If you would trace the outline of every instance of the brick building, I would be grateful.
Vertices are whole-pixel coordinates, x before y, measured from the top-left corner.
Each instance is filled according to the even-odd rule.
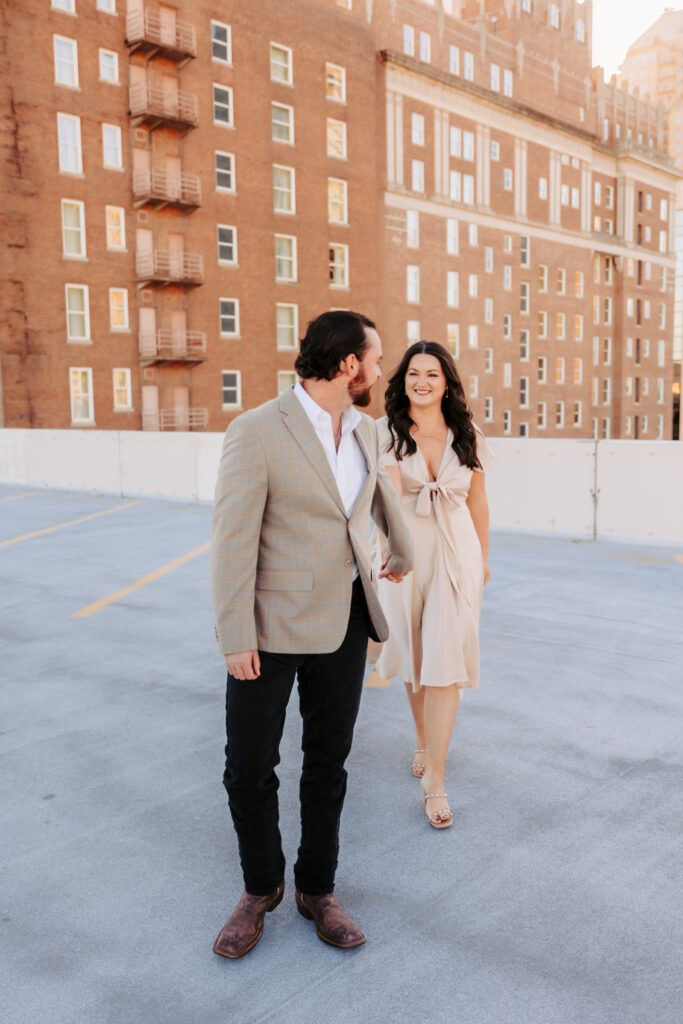
[[[410,339],[426,337],[447,342],[457,359],[477,420],[490,435],[670,437],[674,195],[679,174],[662,153],[664,122],[661,109],[608,84],[591,68],[591,2],[411,0],[297,0],[297,4],[200,0],[164,5],[118,0],[7,0],[1,70],[4,265],[0,271],[5,310],[0,353],[0,410],[4,426],[222,430],[236,413],[264,401],[292,383],[297,339],[311,316],[330,306],[360,309],[377,319],[390,369]]]

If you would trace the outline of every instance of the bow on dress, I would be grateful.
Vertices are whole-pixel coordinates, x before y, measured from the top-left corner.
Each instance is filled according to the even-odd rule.
[[[433,511],[441,538],[441,549],[446,570],[455,592],[460,593],[470,603],[465,590],[462,585],[463,575],[463,568],[457,553],[453,537],[453,527],[449,521],[449,511],[458,509],[466,511],[467,490],[461,488],[450,486],[442,482],[430,480],[421,484],[417,497],[415,511],[418,516],[429,517]]]

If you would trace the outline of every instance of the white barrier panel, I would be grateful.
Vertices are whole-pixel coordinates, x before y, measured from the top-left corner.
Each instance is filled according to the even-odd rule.
[[[633,442],[495,438],[489,439],[496,458],[486,477],[493,528],[592,538],[594,510],[592,494],[598,474],[597,536],[605,538],[683,543],[683,444],[676,442]],[[0,482],[102,492],[131,496],[148,496],[205,501],[212,501],[224,434],[213,433],[0,429]]]
[[[493,528],[569,534],[583,538],[593,538],[594,441],[494,438],[489,440],[496,459],[487,475],[487,486],[492,524]]]
[[[597,467],[598,486],[597,527],[599,536],[683,543],[683,443],[675,441],[601,441],[598,446]]]

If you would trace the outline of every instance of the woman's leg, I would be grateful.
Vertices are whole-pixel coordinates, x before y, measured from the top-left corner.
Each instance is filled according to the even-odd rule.
[[[416,753],[413,770],[413,774],[421,778],[424,774],[424,768],[420,768],[419,764],[426,764],[425,757],[426,747],[424,725],[424,687],[420,687],[415,693],[411,682],[405,682],[406,689],[416,730],[416,742],[415,747]]]
[[[445,766],[452,730],[459,704],[459,689],[457,684],[443,687],[437,686],[426,686],[421,688],[424,693],[424,732],[426,751],[426,771],[421,783],[424,793],[445,793],[444,778]],[[447,807],[447,802],[443,797],[427,800],[426,809],[428,817],[440,808]],[[446,815],[442,820],[448,820]]]

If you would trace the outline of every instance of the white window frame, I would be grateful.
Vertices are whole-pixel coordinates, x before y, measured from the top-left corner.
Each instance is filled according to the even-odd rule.
[[[503,95],[510,98],[513,96],[513,72],[508,69],[503,69]]]
[[[462,181],[462,198],[463,204],[470,205],[474,205],[475,192],[474,185],[474,175],[463,174]]]
[[[65,13],[72,14],[76,14],[75,5],[75,0],[51,0],[51,5],[52,9]]]
[[[511,168],[503,168],[503,189],[506,191],[512,191],[513,187],[513,173]]]
[[[269,52],[270,81],[275,82],[281,85],[293,86],[293,69],[292,48],[270,40]],[[286,60],[275,59],[274,49],[280,51],[286,55]],[[285,69],[285,73],[282,77],[274,76],[273,71],[280,68]]]
[[[296,187],[295,168],[288,166],[277,164],[272,164],[273,176],[273,209],[274,213],[287,215],[292,215],[296,213]],[[276,180],[276,172],[281,172],[289,178],[289,186],[277,185]],[[278,205],[278,199],[285,199],[285,205]]]
[[[503,365],[503,388],[512,388],[512,364],[509,362],[505,362]]]
[[[90,317],[89,306],[89,289],[87,285],[71,282],[67,282],[65,286],[66,338],[67,342],[88,344],[92,342],[91,333]],[[76,316],[83,317],[84,329],[84,335],[71,335],[70,330],[69,314],[71,313]],[[83,311],[78,310],[72,311],[69,306],[69,294],[70,290],[77,290],[83,293]]]
[[[452,124],[449,129],[449,155],[455,157],[460,158],[462,155],[462,129]]]
[[[556,429],[564,429],[565,423],[565,404],[563,400],[556,401],[555,412],[555,425]]]
[[[474,324],[468,324],[468,349],[478,349],[478,325]]]
[[[93,391],[92,368],[86,367],[69,367],[70,410],[72,425],[93,425],[95,421],[94,416],[94,400]],[[74,400],[79,397],[87,397],[88,403],[88,413],[86,417],[76,417],[74,414]],[[76,393],[74,387],[74,373],[85,374],[88,382],[88,390],[84,393]]]
[[[449,73],[459,75],[460,73],[460,52],[458,47],[452,44],[449,47]]]
[[[109,301],[109,331],[117,333],[127,332],[130,330],[129,319],[128,288],[118,287],[110,287],[108,291]],[[114,322],[114,312],[120,310],[123,315],[123,323],[117,326]],[[120,293],[122,297],[122,305],[113,306],[113,296]]]
[[[57,34],[53,34],[54,84],[62,87],[74,89],[79,89],[78,44],[77,40]],[[59,43],[69,44],[71,48],[71,60],[66,60],[58,56],[57,51]],[[71,69],[71,80],[66,81],[61,79],[58,74],[58,68],[63,66]]]
[[[447,228],[446,250],[449,255],[459,255],[459,223],[457,219],[453,218],[447,218],[446,224]]]
[[[133,411],[131,372],[130,368],[114,367],[112,370],[113,411],[118,412]],[[117,391],[121,391],[125,387],[125,402],[122,404],[117,403]],[[124,374],[124,385],[116,384],[116,374]]]
[[[240,304],[238,298],[233,297],[219,296],[219,338],[232,339],[240,337]],[[224,317],[228,319],[231,315],[234,322],[234,331],[223,330],[223,321]],[[223,313],[222,304],[229,302],[234,303],[234,314]]]
[[[298,378],[295,371],[287,370],[282,371],[277,371],[277,387],[278,395],[281,395],[292,388],[296,383]]]
[[[411,141],[413,145],[424,146],[425,142],[425,119],[423,114],[413,112],[411,115]]]
[[[97,10],[115,16],[117,15],[116,4],[116,0],[97,0],[96,5]]]
[[[431,60],[431,38],[428,32],[420,31],[419,36],[419,60],[428,64]]]
[[[232,225],[218,223],[216,227],[217,261],[218,265],[223,266],[238,266],[237,232],[237,227]],[[221,257],[221,245],[232,245],[233,259],[226,259]],[[220,237],[220,231],[232,231],[232,242],[222,241]]]
[[[463,57],[463,76],[465,80],[474,81],[474,54],[468,51],[465,51]]]
[[[458,308],[459,304],[459,272],[450,270],[447,273],[447,306],[450,308]]]
[[[413,27],[403,23],[402,32],[402,50],[403,54],[411,57],[415,57],[415,32]]]
[[[102,122],[102,152],[103,168],[111,170],[123,170],[123,153],[122,134],[121,127],[107,122]],[[107,158],[107,149],[115,150],[118,158],[118,162],[110,162]],[[117,142],[113,145],[106,140],[107,130],[111,130]]]
[[[409,345],[418,342],[421,336],[421,326],[419,320],[407,320],[406,325],[406,338]]]
[[[529,377],[525,376],[521,376],[519,380],[519,409],[530,409]]]
[[[418,265],[406,265],[406,302],[413,304],[420,304],[420,269]]]
[[[503,434],[508,436],[511,432],[511,428],[512,424],[511,422],[512,418],[510,410],[503,410]]]
[[[62,199],[60,203],[62,231],[63,259],[83,260],[87,259],[85,225],[85,213],[84,202],[70,199]],[[79,223],[77,228],[65,225],[65,205],[75,207],[78,211],[78,217]],[[80,251],[77,253],[68,252],[66,244],[67,238],[67,232],[76,232],[79,240]]]
[[[211,58],[213,62],[219,63],[228,66],[232,66],[232,39],[231,26],[225,23],[212,19],[210,28],[211,48]],[[216,39],[214,35],[214,28],[225,29],[226,40]],[[226,53],[226,57],[218,56],[214,53],[214,45],[225,49]]]
[[[234,128],[234,111],[233,88],[222,83],[212,82],[212,100],[213,122],[214,125],[227,128]],[[224,120],[216,117],[216,108],[227,109],[228,119]],[[216,96],[216,90],[220,90],[228,94],[228,101],[218,100]]]
[[[61,112],[57,112],[57,128],[59,168],[60,173],[83,176],[81,133],[81,119],[77,116],[68,114]],[[77,142],[65,141],[62,136],[62,129],[66,128],[67,124],[73,124],[76,128]],[[77,169],[73,170],[63,165],[63,156],[73,149],[75,152]]]
[[[543,385],[547,384],[547,356],[539,356],[537,359],[537,383]]]
[[[331,118],[326,118],[326,155],[333,158],[347,160],[347,127],[346,122]],[[339,135],[342,143],[340,147],[343,151],[342,153],[333,152],[330,148],[330,130],[331,126],[342,129]]]
[[[419,211],[412,209],[406,209],[406,246],[409,248],[418,249],[420,245],[419,236]]]
[[[227,194],[235,194],[236,190],[236,163],[234,154],[229,152],[218,150],[214,150],[214,177],[215,191]],[[218,168],[218,157],[225,157],[229,159],[230,163],[230,167],[229,171],[225,168]],[[230,176],[230,186],[220,185],[218,181],[219,174],[229,174]]]
[[[222,410],[227,412],[242,409],[242,371],[234,369],[221,369],[221,406]],[[235,402],[225,403],[224,398],[225,390],[235,391]],[[226,384],[223,376],[227,374],[235,375],[235,384]]]
[[[329,269],[334,272],[334,268],[341,267],[343,271],[343,277],[342,281],[336,282],[330,276],[329,287],[337,290],[349,288],[350,269],[349,266],[349,246],[345,244],[334,242],[329,242],[328,249]],[[333,250],[340,251],[343,255],[343,262],[338,262],[336,258],[336,253],[333,257]]]
[[[125,207],[107,205],[105,208],[105,230],[106,248],[110,251],[126,251],[126,236]],[[115,245],[110,243],[110,230],[119,230],[121,235],[121,245]],[[117,227],[109,223],[109,215],[110,211],[119,213],[119,222]]]
[[[462,159],[473,163],[475,159],[475,136],[473,131],[463,130],[462,135]]]
[[[327,181],[328,185],[328,223],[338,225],[348,225],[348,184],[346,180],[333,177],[328,177]],[[337,186],[342,185],[342,195],[341,200],[331,197],[330,189],[332,185]],[[334,204],[341,205],[341,217],[333,219],[331,215],[331,208]]]
[[[277,233],[274,236],[275,270],[275,280],[279,282],[293,283],[297,281],[298,274],[297,240],[296,236]],[[277,252],[277,245],[278,241],[284,241],[291,242],[291,255],[286,257],[278,257]],[[278,275],[278,259],[283,260],[291,265],[292,276],[284,276]]]
[[[276,347],[278,351],[296,351],[298,347],[298,304],[294,303],[276,303]],[[278,319],[278,313],[282,310],[293,311],[292,323],[280,323]],[[291,333],[292,343],[284,343],[281,339],[280,329]]]
[[[494,63],[490,63],[490,81],[489,86],[492,91],[500,92],[501,77],[500,70],[501,72],[500,66]]]
[[[538,192],[539,198],[543,200],[547,200],[548,196],[548,178],[541,176],[538,180],[538,186],[539,184]]]
[[[342,104],[346,104],[346,70],[343,66],[335,64],[331,62],[326,62],[325,67],[326,95],[326,99],[330,101]],[[335,89],[339,85],[341,96],[332,95],[330,90]],[[341,73],[338,75],[334,74],[337,72]]]
[[[412,191],[424,193],[424,162],[417,160],[411,160],[411,187]]]
[[[545,401],[537,402],[537,427],[540,431],[546,429],[547,425],[547,404]]]
[[[492,422],[494,417],[493,414],[493,398],[487,395],[484,399],[484,422]]]
[[[99,48],[99,80],[106,83],[120,85],[118,53],[115,51]],[[103,73],[103,58],[112,58],[112,63],[113,77]]]

